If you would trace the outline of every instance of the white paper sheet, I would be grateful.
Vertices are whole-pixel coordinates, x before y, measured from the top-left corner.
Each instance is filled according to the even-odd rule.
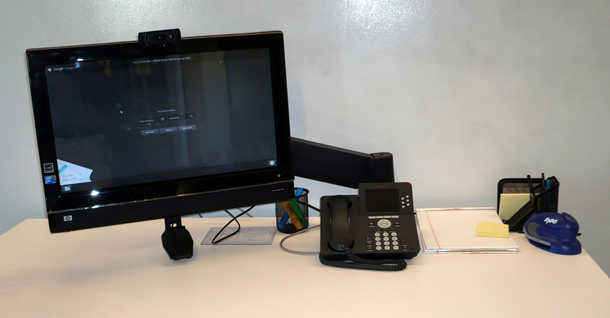
[[[451,253],[516,253],[519,247],[511,237],[507,238],[476,237],[477,224],[482,221],[497,223],[502,223],[494,208],[449,208],[447,209],[416,209],[418,226],[420,233],[420,238],[424,253],[428,254]]]

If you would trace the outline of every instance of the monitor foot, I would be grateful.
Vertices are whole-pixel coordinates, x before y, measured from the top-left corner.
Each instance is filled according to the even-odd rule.
[[[189,232],[181,223],[181,217],[167,217],[165,221],[166,228],[161,237],[163,246],[171,260],[191,259],[193,255],[193,240]]]

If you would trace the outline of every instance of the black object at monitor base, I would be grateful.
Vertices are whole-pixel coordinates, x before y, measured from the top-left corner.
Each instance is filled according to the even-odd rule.
[[[180,217],[167,217],[165,221],[166,228],[161,237],[163,246],[169,257],[175,261],[183,259],[190,259],[193,255],[193,240],[190,234],[182,224]]]

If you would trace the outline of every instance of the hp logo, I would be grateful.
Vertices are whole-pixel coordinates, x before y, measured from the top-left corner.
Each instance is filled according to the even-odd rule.
[[[67,215],[63,217],[64,222],[69,222],[73,220],[73,216],[71,215]]]

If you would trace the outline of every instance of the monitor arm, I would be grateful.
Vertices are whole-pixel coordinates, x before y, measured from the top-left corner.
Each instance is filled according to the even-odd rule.
[[[294,174],[297,176],[356,189],[359,183],[378,182],[394,182],[393,158],[391,153],[377,153],[367,154],[291,137],[292,162]],[[190,259],[193,254],[193,241],[191,235],[181,223],[181,217],[166,217],[166,230],[161,237],[164,248],[171,260]]]
[[[387,152],[368,154],[304,140],[293,137],[291,139],[292,162],[294,174],[297,176],[351,188],[357,189],[359,183],[380,182],[394,182],[393,155]]]

